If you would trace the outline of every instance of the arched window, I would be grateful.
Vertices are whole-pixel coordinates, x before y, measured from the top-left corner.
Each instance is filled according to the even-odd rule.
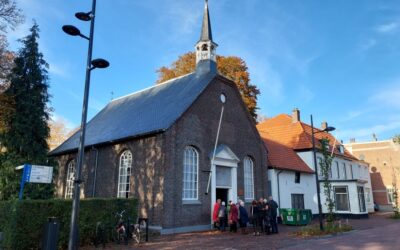
[[[70,199],[73,197],[74,183],[76,172],[76,161],[74,160],[72,160],[68,163],[67,168],[67,172],[65,190],[65,197],[66,199]]]
[[[120,198],[128,198],[130,190],[130,180],[132,164],[132,154],[128,149],[121,154],[119,164],[119,171],[118,186],[118,190],[117,197]]]
[[[253,172],[254,168],[254,164],[251,158],[249,157],[245,157],[244,160],[244,188],[245,200],[253,200],[254,198],[254,176]]]
[[[192,147],[188,146],[189,147],[186,147],[184,151],[183,168],[183,188],[182,199],[185,200],[197,200],[198,198],[198,166],[199,164],[198,153],[196,149]]]

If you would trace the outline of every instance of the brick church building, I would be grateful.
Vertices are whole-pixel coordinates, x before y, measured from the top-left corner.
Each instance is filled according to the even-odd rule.
[[[133,197],[139,199],[139,215],[148,217],[152,227],[166,233],[210,229],[213,203],[218,198],[235,201],[239,199],[249,202],[254,199],[267,196],[267,150],[263,142],[234,82],[219,74],[216,63],[216,49],[218,45],[213,41],[207,1],[206,1],[200,39],[195,46],[196,54],[196,70],[191,73],[113,100],[88,122],[85,140],[85,157],[82,171],[81,198],[100,197]],[[57,187],[57,195],[67,199],[72,198],[77,155],[80,133],[78,131],[50,153],[59,162],[59,174],[56,181]]]

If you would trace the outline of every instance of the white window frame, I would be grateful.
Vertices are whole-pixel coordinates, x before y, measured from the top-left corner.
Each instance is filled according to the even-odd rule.
[[[342,176],[345,181],[347,178],[346,163],[344,162],[342,162],[342,168],[343,172],[342,170],[343,174],[342,175],[344,176]]]
[[[65,199],[71,199],[73,198],[74,188],[74,184],[76,173],[76,163],[75,159],[71,160],[70,160],[67,166],[66,184],[65,187]]]
[[[365,193],[366,202],[369,203],[371,202],[370,192],[370,188],[366,188],[364,189]]]
[[[389,204],[394,204],[394,195],[393,197],[394,193],[394,188],[388,188],[386,189],[387,195],[387,199]]]
[[[323,160],[322,157],[317,157],[317,163],[316,170],[319,177],[323,177],[321,169],[321,164]]]
[[[244,169],[244,197],[246,201],[249,201],[254,200],[254,163],[252,159],[250,157],[246,156],[244,159],[243,163]]]
[[[127,198],[129,197],[130,189],[130,178],[132,171],[132,164],[133,158],[132,154],[130,150],[126,150],[120,155],[119,162],[118,187],[117,196],[119,198]]]
[[[350,167],[351,179],[354,179],[353,166],[353,164],[350,164]]]
[[[337,172],[337,176],[336,174],[337,179],[340,179],[340,173],[339,162],[337,161],[335,161],[336,168]]]
[[[351,206],[349,198],[349,193],[348,186],[334,186],[333,188],[335,200],[335,211],[338,212],[347,212],[351,211]],[[337,207],[336,194],[340,194],[342,195],[346,194],[347,196],[347,198],[348,210],[337,210]],[[336,190],[338,188],[344,188],[346,189],[346,193],[337,193]]]
[[[183,168],[182,191],[182,201],[191,201],[198,200],[198,190],[199,180],[198,182],[199,174],[199,153],[195,148],[191,146],[187,146],[184,151],[183,158]]]

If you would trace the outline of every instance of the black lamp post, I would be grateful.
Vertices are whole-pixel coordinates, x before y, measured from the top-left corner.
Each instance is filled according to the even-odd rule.
[[[79,12],[74,15],[80,20],[85,21],[90,21],[90,33],[89,37],[82,34],[79,29],[71,25],[64,25],[62,28],[65,33],[72,36],[79,36],[89,41],[86,71],[84,94],[81,123],[80,132],[80,142],[78,152],[76,175],[74,182],[74,188],[72,208],[68,249],[71,250],[78,248],[78,225],[80,194],[81,172],[84,159],[84,152],[85,138],[87,114],[91,70],[98,68],[105,68],[109,66],[109,62],[103,59],[96,59],[92,60],[92,53],[94,29],[95,14],[96,0],[93,0],[92,5],[92,11],[85,13],[83,12]]]
[[[315,141],[315,137],[313,136],[317,133],[326,132],[330,132],[335,130],[335,128],[333,127],[328,127],[323,130],[320,130],[314,133],[313,117],[311,114],[311,124],[312,142],[313,158],[314,162],[315,172],[316,185],[317,191],[318,211],[319,215],[319,220],[320,230],[322,231],[324,230],[323,225],[322,204],[321,206],[320,189],[318,172],[318,168],[316,156]]]

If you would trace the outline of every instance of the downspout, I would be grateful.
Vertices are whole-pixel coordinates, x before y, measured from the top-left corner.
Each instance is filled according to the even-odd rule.
[[[96,187],[97,172],[98,162],[98,149],[96,149],[93,145],[91,150],[96,151],[95,162],[94,175],[92,187],[93,187],[92,192],[92,197],[95,197]]]
[[[278,196],[278,201],[279,207],[281,207],[280,200],[280,185],[279,176],[283,171],[284,170],[280,170],[279,172],[278,170],[277,177],[277,182]]]

